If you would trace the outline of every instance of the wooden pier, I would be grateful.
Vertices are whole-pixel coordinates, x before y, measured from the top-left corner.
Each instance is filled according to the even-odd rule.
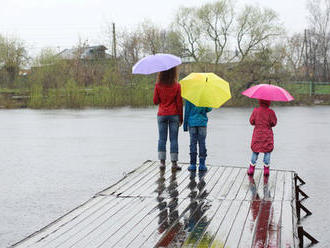
[[[168,164],[165,171],[160,171],[158,162],[148,161],[141,166],[127,175],[121,180],[112,186],[98,193],[86,202],[57,220],[40,230],[14,245],[12,247],[45,247],[49,248],[64,247],[176,247],[297,247],[303,247],[303,237],[311,238],[312,243],[318,242],[299,226],[300,210],[305,210],[302,205],[299,196],[303,193],[297,184],[302,181],[293,171],[271,170],[270,177],[264,177],[261,169],[257,169],[253,178],[246,175],[247,167],[209,166],[207,173],[191,172],[187,171],[188,164],[180,164],[182,171],[172,172]]]

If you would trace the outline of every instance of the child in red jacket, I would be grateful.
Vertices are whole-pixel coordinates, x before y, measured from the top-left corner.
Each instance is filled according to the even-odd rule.
[[[160,169],[165,169],[166,151],[166,145],[168,133],[169,133],[170,145],[170,155],[172,163],[172,170],[181,170],[177,163],[178,159],[178,131],[183,121],[183,106],[181,94],[181,89],[180,85],[177,81],[177,66],[166,71],[159,72],[157,81],[155,86],[154,93],[153,101],[155,105],[159,105],[157,118],[158,122],[159,135],[158,146],[158,157],[160,161]]]
[[[271,102],[267,100],[259,100],[259,107],[254,109],[251,115],[250,120],[251,125],[255,125],[254,129],[251,143],[252,155],[250,165],[248,171],[248,175],[253,175],[258,157],[259,153],[264,153],[264,160],[263,158],[264,166],[264,176],[269,176],[270,155],[274,148],[273,133],[272,127],[274,127],[277,123],[277,118],[273,110],[269,108]]]

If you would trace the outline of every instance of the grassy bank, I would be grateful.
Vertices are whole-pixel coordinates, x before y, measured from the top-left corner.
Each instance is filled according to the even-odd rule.
[[[4,88],[0,89],[0,108],[21,108],[44,109],[77,108],[93,107],[102,108],[108,108],[125,106],[138,107],[144,107],[153,105],[152,99],[153,97],[153,84],[140,84],[125,86],[114,85],[106,86],[101,86],[85,88],[78,87],[74,81],[69,81],[64,87],[57,89],[44,89],[41,85],[35,84],[29,89],[12,89]],[[288,103],[283,103],[277,102],[272,105],[308,105],[319,104],[330,105],[330,85],[314,85],[314,95],[310,94],[311,87],[306,84],[280,84],[285,88],[295,97],[295,101]],[[233,107],[248,106],[255,104],[255,100],[246,97],[241,95],[242,88],[238,85],[232,84],[231,90],[233,97],[224,105]]]

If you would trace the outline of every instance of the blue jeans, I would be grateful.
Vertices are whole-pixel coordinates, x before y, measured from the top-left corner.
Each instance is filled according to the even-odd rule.
[[[179,115],[168,115],[166,116],[159,116],[157,117],[159,133],[158,148],[158,159],[161,160],[166,160],[166,145],[168,133],[168,129],[169,131],[170,145],[170,153],[171,161],[178,161],[178,141],[179,119]]]
[[[263,160],[264,164],[268,166],[270,163],[270,157],[271,153],[269,151],[268,153],[264,153],[264,157]],[[259,153],[254,152],[252,153],[251,162],[252,164],[256,164],[258,157]]]
[[[207,155],[206,143],[205,142],[207,134],[207,127],[205,126],[201,127],[189,127],[190,141],[190,163],[194,165],[196,165],[197,151],[197,144],[198,142],[199,150],[199,158],[205,160],[205,159]]]

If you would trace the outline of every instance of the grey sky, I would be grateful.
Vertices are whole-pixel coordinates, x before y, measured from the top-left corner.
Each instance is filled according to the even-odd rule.
[[[183,6],[191,7],[194,6],[199,6],[203,3],[213,2],[217,0],[165,0],[161,1],[153,0],[0,0],[0,34],[5,35],[15,36],[25,41],[29,49],[36,51],[43,47],[56,47],[59,49],[69,48],[77,44],[79,37],[83,40],[87,39],[91,45],[99,44],[103,42],[106,23],[110,23],[115,22],[118,28],[134,28],[136,24],[141,23],[144,19],[148,19],[157,24],[164,27],[170,24],[178,7]],[[277,12],[285,26],[290,33],[299,32],[303,30],[307,24],[306,18],[307,14],[306,5],[306,0],[236,0],[238,7],[245,4],[259,4],[257,5],[271,8]]]

